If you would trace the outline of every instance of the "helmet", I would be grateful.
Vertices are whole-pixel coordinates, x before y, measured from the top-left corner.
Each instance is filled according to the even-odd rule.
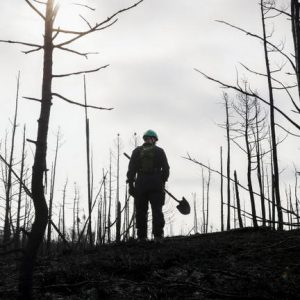
[[[156,140],[157,142],[158,138],[158,137],[155,131],[151,130],[148,130],[144,133],[143,138],[145,141],[146,137],[154,137]]]

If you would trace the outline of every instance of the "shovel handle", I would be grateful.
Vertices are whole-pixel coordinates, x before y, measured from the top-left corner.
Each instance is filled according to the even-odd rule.
[[[181,202],[175,197],[175,196],[171,194],[168,190],[164,189],[164,190],[171,198],[179,203]]]

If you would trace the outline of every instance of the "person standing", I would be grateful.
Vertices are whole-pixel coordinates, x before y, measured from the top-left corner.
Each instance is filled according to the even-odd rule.
[[[151,130],[147,130],[143,136],[144,143],[133,150],[128,167],[127,177],[127,181],[129,185],[129,194],[133,196],[134,198],[136,209],[136,220],[137,236],[140,241],[145,241],[147,238],[147,227],[148,205],[150,201],[152,212],[152,231],[155,241],[159,241],[163,238],[165,221],[162,209],[165,202],[165,184],[169,177],[169,164],[164,150],[156,145],[158,137],[155,131]]]

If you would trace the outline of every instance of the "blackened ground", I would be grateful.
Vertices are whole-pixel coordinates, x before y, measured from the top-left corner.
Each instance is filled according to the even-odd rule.
[[[35,293],[38,299],[216,299],[300,299],[300,231],[271,231],[267,229],[247,229],[234,231],[182,237],[166,238],[162,244],[147,242],[143,244],[131,241],[117,245],[109,245],[101,247],[88,253],[71,253],[53,257],[43,257],[39,259],[35,275]],[[17,283],[16,265],[13,260],[1,258],[0,299],[15,299]]]

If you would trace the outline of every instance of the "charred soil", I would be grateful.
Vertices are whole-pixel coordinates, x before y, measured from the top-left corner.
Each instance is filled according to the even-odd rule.
[[[91,251],[67,253],[49,257],[44,256],[39,258],[36,268],[34,293],[38,299],[217,299],[300,299],[300,231],[272,231],[268,229],[259,229],[247,228],[242,230],[235,230],[227,232],[192,236],[167,238],[160,244],[152,242],[138,243],[134,240],[118,244],[105,245]],[[14,259],[2,257],[0,261],[1,266],[0,293],[0,299],[15,299],[17,287],[17,265]]]

